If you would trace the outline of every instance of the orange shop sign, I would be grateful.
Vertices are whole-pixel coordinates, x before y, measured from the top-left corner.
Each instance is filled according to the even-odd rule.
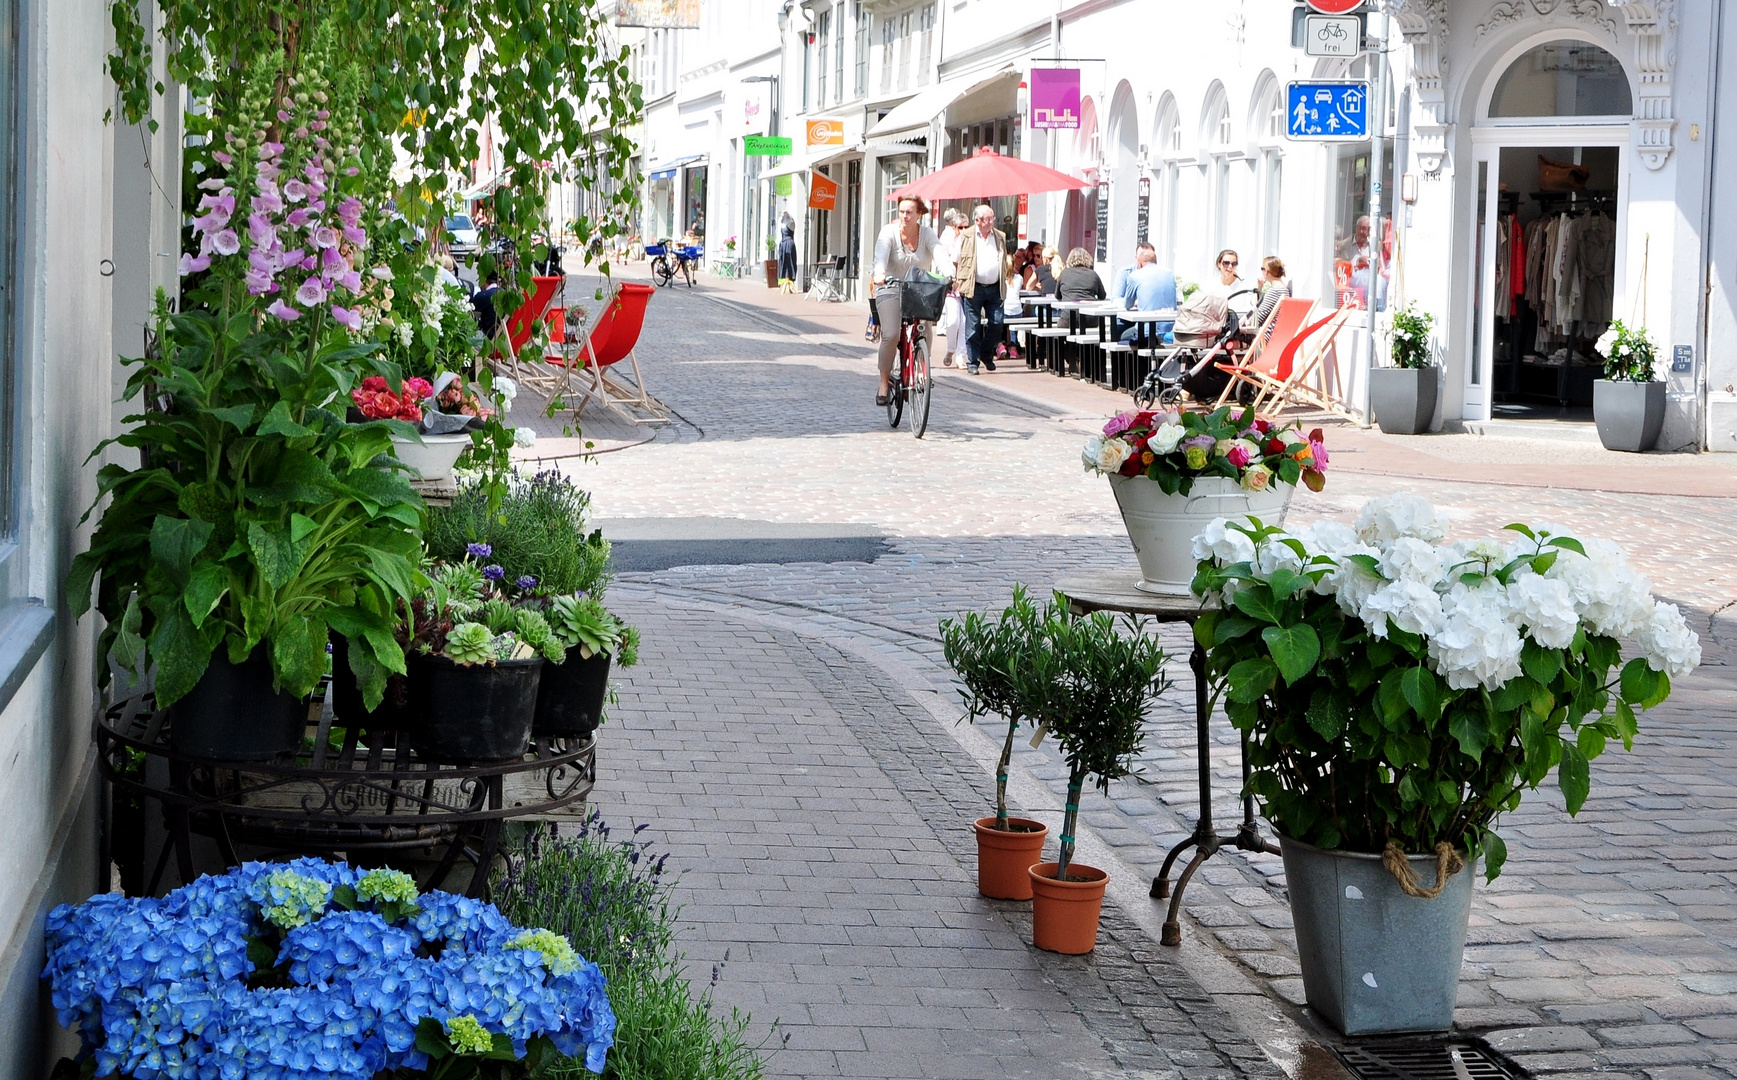
[[[836,209],[838,183],[817,172],[812,172],[810,178],[810,191],[808,205],[809,209],[825,210],[830,211]]]
[[[820,147],[842,146],[844,143],[843,122],[835,119],[821,119],[806,121],[806,145],[811,148]]]

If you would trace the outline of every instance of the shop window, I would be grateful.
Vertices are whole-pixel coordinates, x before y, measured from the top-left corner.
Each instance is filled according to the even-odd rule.
[[[1590,43],[1561,39],[1532,48],[1515,60],[1501,77],[1490,102],[1490,118],[1592,117],[1631,116],[1632,100],[1628,78],[1616,56]]]
[[[1368,144],[1341,146],[1337,152],[1334,186],[1334,228],[1331,253],[1332,279],[1339,303],[1363,307],[1367,305],[1374,240],[1369,212],[1371,156]],[[1384,240],[1382,248],[1382,274],[1376,297],[1382,298],[1391,273],[1391,240]],[[1383,145],[1385,190],[1392,191],[1393,139],[1386,139]],[[1390,237],[1389,219],[1383,219],[1383,234]]]
[[[1259,240],[1262,255],[1277,254],[1280,237],[1280,212],[1283,184],[1283,147],[1287,128],[1284,103],[1274,87],[1259,112],[1260,125],[1259,158],[1257,164],[1257,189],[1260,201]]]
[[[1182,130],[1174,100],[1167,94],[1159,109],[1154,144],[1164,161],[1159,176],[1157,235],[1154,245],[1157,256],[1163,266],[1176,267],[1177,228],[1181,179]]]
[[[834,45],[833,92],[833,102],[837,103],[843,98],[845,82],[845,40],[846,34],[845,13],[842,5],[837,11]]]
[[[1227,246],[1229,230],[1229,210],[1231,123],[1228,104],[1221,89],[1207,109],[1203,131],[1208,147],[1206,175],[1208,200],[1207,214],[1209,246],[1214,250],[1205,254],[1204,258]]]
[[[913,17],[912,12],[906,11],[899,16],[898,28],[898,64],[897,87],[901,92],[911,87],[912,39]]]
[[[855,23],[853,41],[855,71],[854,94],[858,97],[866,96],[868,89],[871,37],[871,17],[861,1],[857,0],[855,11]]]

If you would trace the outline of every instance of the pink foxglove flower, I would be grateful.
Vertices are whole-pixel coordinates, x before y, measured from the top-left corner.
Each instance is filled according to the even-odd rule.
[[[342,272],[348,270],[349,266],[348,260],[336,246],[324,248],[321,254],[320,265],[322,272]]]
[[[368,271],[370,275],[379,280],[386,281],[390,281],[394,280],[394,275],[390,268],[385,266],[377,266],[372,268]]]
[[[335,280],[336,286],[354,294],[360,293],[362,285],[360,273],[353,269],[338,276]]]
[[[229,154],[219,151],[213,153],[213,158],[226,167],[232,164],[233,158]]]
[[[345,326],[351,330],[359,332],[363,326],[360,313],[334,304],[329,310],[333,320]]]
[[[250,294],[258,296],[270,293],[273,289],[273,280],[270,274],[256,268],[248,270],[244,276],[244,284]]]
[[[185,276],[195,273],[202,272],[208,269],[211,261],[210,256],[194,256],[183,252],[179,262],[179,276]]]
[[[311,211],[304,207],[299,207],[285,216],[285,224],[295,228],[304,228],[315,218]]]
[[[319,304],[326,299],[326,289],[323,281],[317,277],[308,277],[297,290],[295,296],[296,301],[302,305],[311,307]]]
[[[277,265],[278,269],[288,269],[301,263],[305,255],[304,249],[296,248],[281,253],[278,258]]]
[[[318,226],[312,232],[311,240],[315,247],[325,249],[335,248],[339,241],[338,233],[329,226]]]
[[[343,238],[350,243],[359,247],[365,246],[367,242],[367,234],[361,228],[353,226],[344,226],[341,231]]]
[[[240,251],[240,240],[235,230],[226,228],[212,235],[212,247],[219,255],[228,256],[236,254]]]
[[[306,185],[301,179],[291,179],[283,185],[283,197],[290,202],[299,202],[305,200],[309,194]]]
[[[301,268],[306,271],[314,271],[317,267],[317,259],[315,255],[309,254],[299,264]]]
[[[267,215],[263,213],[256,212],[249,215],[248,220],[248,232],[250,241],[257,247],[271,248],[277,241],[276,231]]]
[[[337,216],[344,224],[354,226],[359,224],[365,207],[358,198],[351,196],[345,198],[337,205],[336,212]]]
[[[283,321],[295,321],[301,317],[301,313],[294,308],[286,305],[281,298],[272,303],[267,309],[267,313]]]

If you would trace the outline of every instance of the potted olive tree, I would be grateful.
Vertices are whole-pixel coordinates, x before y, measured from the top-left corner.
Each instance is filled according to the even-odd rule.
[[[1029,705],[1020,695],[1029,683],[1021,677],[1033,654],[1043,648],[1042,623],[1023,586],[1015,588],[1011,604],[993,621],[976,612],[967,613],[962,620],[943,619],[940,625],[945,657],[964,686],[961,692],[969,719],[974,722],[992,715],[1005,718],[1007,727],[996,772],[996,814],[976,820],[979,892],[995,899],[1030,900],[1033,894],[1027,868],[1039,862],[1048,828],[1034,819],[1009,816],[1006,792],[1014,741]]]
[[[1369,370],[1370,406],[1379,427],[1384,433],[1407,435],[1427,433],[1433,421],[1437,403],[1439,370],[1435,363],[1429,339],[1435,321],[1433,315],[1419,312],[1414,302],[1396,314],[1391,337],[1392,367],[1376,367]]]
[[[1617,319],[1596,342],[1595,349],[1605,357],[1604,378],[1594,382],[1594,419],[1601,443],[1606,449],[1633,452],[1643,452],[1654,448],[1662,431],[1666,406],[1665,382],[1654,379],[1655,347],[1645,328],[1630,329]]]
[[[1195,592],[1220,603],[1196,623],[1196,638],[1208,648],[1208,671],[1233,726],[1248,736],[1249,790],[1279,834],[1309,1005],[1347,1035],[1448,1029],[1452,1020],[1477,860],[1493,880],[1507,857],[1495,824],[1554,770],[1570,815],[1578,812],[1590,794],[1590,762],[1614,739],[1629,747],[1638,730],[1637,712],[1665,701],[1672,681],[1700,663],[1700,645],[1674,606],[1658,603],[1615,545],[1513,524],[1507,541],[1447,542],[1446,519],[1420,497],[1401,493],[1366,504],[1354,527],[1329,522],[1289,533],[1259,524],[1223,523],[1205,533]],[[1635,641],[1639,654],[1623,663],[1623,639]]]
[[[1058,861],[1033,865],[1027,870],[1033,889],[1033,940],[1036,947],[1067,954],[1082,954],[1094,949],[1108,873],[1073,861],[1079,805],[1086,780],[1094,778],[1100,791],[1107,793],[1109,782],[1132,773],[1134,758],[1142,749],[1146,707],[1168,686],[1163,670],[1167,658],[1155,638],[1145,636],[1131,619],[1121,623],[1102,611],[1083,618],[1069,617],[1065,598],[1057,595],[1041,616],[1042,646],[1020,667],[1018,696],[1027,703],[1028,719],[1058,739],[1070,770]]]

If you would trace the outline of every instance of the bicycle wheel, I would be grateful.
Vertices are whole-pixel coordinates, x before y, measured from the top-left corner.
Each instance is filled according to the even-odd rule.
[[[899,373],[896,368],[890,381],[886,409],[890,428],[895,429],[899,426],[904,408],[905,390],[899,377]]]
[[[910,361],[909,408],[911,429],[914,436],[920,439],[926,432],[933,386],[929,363],[928,345],[924,336],[918,335],[913,343]]]
[[[694,286],[693,261],[684,258],[681,262],[681,269],[687,285],[690,289]]]
[[[665,257],[660,255],[654,258],[651,268],[654,279],[659,286],[668,286],[673,279],[673,273]]]

